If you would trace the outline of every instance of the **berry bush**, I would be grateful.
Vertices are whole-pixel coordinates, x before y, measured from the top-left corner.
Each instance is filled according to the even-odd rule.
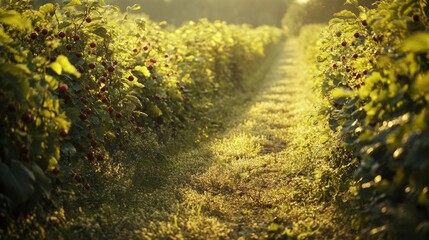
[[[65,1],[64,5],[45,4],[38,9],[33,9],[29,1],[11,1],[1,4],[0,13],[0,143],[0,211],[1,233],[10,234],[14,231],[24,231],[18,228],[6,228],[16,218],[48,200],[59,205],[69,197],[85,198],[85,194],[96,186],[98,192],[109,191],[105,178],[115,179],[113,170],[117,171],[122,159],[115,157],[118,151],[127,151],[139,139],[154,136],[152,151],[166,138],[198,121],[216,100],[234,91],[245,90],[246,80],[261,63],[272,47],[282,39],[282,31],[272,27],[254,28],[204,20],[189,23],[175,30],[166,27],[164,23],[152,22],[133,12],[139,9],[139,5],[129,6],[123,14],[118,7],[93,0],[81,1],[77,0]]]
[[[319,74],[317,78],[324,95],[331,103],[324,113],[329,115],[331,128],[340,133],[341,138],[347,149],[358,157],[360,165],[354,175],[360,183],[359,198],[365,206],[362,210],[365,233],[372,238],[415,239],[426,239],[429,235],[429,178],[427,174],[429,170],[429,132],[428,83],[429,24],[428,17],[429,7],[426,1],[407,0],[403,1],[382,0],[377,2],[376,9],[369,9],[358,5],[356,1],[347,1],[354,3],[359,11],[359,15],[346,11],[339,12],[330,22],[319,42],[318,65]]]

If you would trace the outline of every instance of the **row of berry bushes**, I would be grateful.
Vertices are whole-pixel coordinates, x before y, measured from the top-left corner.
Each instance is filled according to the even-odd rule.
[[[96,185],[99,192],[107,191],[108,183],[100,180],[117,176],[115,172],[128,170],[119,168],[122,160],[114,156],[119,151],[127,151],[136,140],[155,136],[147,145],[147,153],[155,151],[162,140],[180,130],[188,128],[201,118],[213,104],[214,100],[245,86],[247,77],[253,73],[272,46],[281,40],[282,34],[280,30],[270,27],[251,28],[247,26],[235,26],[220,22],[211,23],[204,20],[196,23],[192,22],[176,30],[167,31],[164,25],[149,21],[131,12],[140,8],[136,4],[122,14],[117,7],[92,0],[83,1],[71,0],[62,6],[47,4],[33,10],[29,0],[3,3],[0,9],[0,169],[0,221],[2,225],[0,233],[10,234],[14,231],[7,227],[14,219],[40,203],[44,199],[63,201],[70,196],[83,196]]]
[[[357,1],[353,1],[359,11],[358,15],[348,11],[339,12],[330,22],[319,41],[318,66],[318,74],[317,78],[323,93],[331,104],[326,110],[332,129],[340,133],[341,139],[349,151],[353,152],[360,161],[360,165],[355,173],[356,180],[360,181],[359,198],[363,204],[363,219],[364,233],[372,238],[413,239],[426,239],[429,235],[429,104],[428,54],[429,50],[429,7],[426,1],[403,0],[405,1],[382,0],[377,2],[375,10],[358,6]]]

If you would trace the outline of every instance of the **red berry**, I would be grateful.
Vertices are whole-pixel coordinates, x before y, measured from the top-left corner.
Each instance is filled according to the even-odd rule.
[[[88,107],[84,109],[84,113],[88,114],[88,115],[92,113],[92,109]]]
[[[142,132],[143,128],[141,127],[136,127],[135,131],[138,133]]]
[[[115,71],[115,67],[111,66],[109,66],[108,69],[109,72],[111,73]]]
[[[83,57],[83,53],[81,52],[77,52],[75,53],[76,57],[80,58]]]
[[[354,59],[358,58],[358,54],[356,52],[353,56],[353,58],[356,58]]]
[[[89,139],[93,139],[93,134],[90,132],[88,132],[87,137]]]
[[[59,168],[55,167],[56,168],[52,169],[52,173],[54,174],[58,174],[60,172]]]
[[[333,64],[332,68],[333,67],[335,69],[338,67],[337,64]]]
[[[41,33],[45,35],[48,34],[48,30],[45,28],[43,29],[42,29]]]
[[[145,45],[143,48],[146,52],[148,50],[148,46]]]
[[[155,64],[157,62],[153,57],[152,59],[151,57],[150,62]]]
[[[62,130],[60,133],[60,135],[63,139],[64,138],[68,136],[68,134],[66,130]]]
[[[80,175],[76,175],[74,178],[76,182],[81,182],[82,178]]]
[[[24,112],[21,116],[21,120],[25,122],[29,122],[33,121],[33,116],[28,112]]]
[[[88,16],[88,18],[87,16],[85,20],[88,24],[89,23],[92,21],[92,18]]]
[[[130,75],[128,78],[129,81],[133,81],[134,80],[134,76]]]
[[[348,44],[346,43],[348,42],[344,41],[340,44],[344,47]]]
[[[33,29],[37,32],[40,32],[41,30],[42,29],[38,26]]]
[[[73,45],[71,44],[67,44],[66,47],[67,50],[71,50],[73,47]]]
[[[87,156],[87,159],[91,161],[95,160],[95,155],[93,151],[89,151],[91,152],[88,152],[86,156]]]
[[[110,107],[107,108],[109,109],[107,109],[109,113],[111,113],[115,110],[114,109],[111,105]]]
[[[356,32],[354,35],[355,38],[359,38],[360,37],[360,33]]]
[[[81,120],[84,121],[87,119],[87,115],[85,113],[81,112],[79,117],[80,117]]]
[[[94,48],[98,45],[94,42],[91,42],[90,45],[91,48]]]
[[[29,148],[28,147],[24,145],[24,146],[21,147],[20,150],[22,154],[28,154],[29,152]]]
[[[34,32],[30,34],[30,38],[34,40],[37,39],[38,35],[36,32]]]
[[[138,51],[137,47],[136,49],[135,47],[133,50],[134,53],[137,53]]]
[[[65,32],[62,31],[58,33],[58,36],[61,38],[67,37],[66,36]]]
[[[15,112],[17,109],[17,105],[13,103],[10,103],[8,106],[9,113],[10,112]]]
[[[69,88],[68,87],[66,84],[62,84],[64,85],[59,86],[59,92],[60,94],[64,94],[67,93]]]
[[[76,42],[80,40],[80,36],[78,35],[74,35],[73,38],[75,42],[76,40]]]
[[[93,69],[97,66],[96,65],[95,63],[91,63],[87,66],[91,69]]]

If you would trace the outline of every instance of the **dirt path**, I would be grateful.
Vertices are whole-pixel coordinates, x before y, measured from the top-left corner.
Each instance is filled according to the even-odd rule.
[[[262,91],[250,101],[248,111],[237,119],[233,119],[227,131],[197,148],[175,156],[171,170],[175,172],[164,186],[150,193],[140,193],[134,211],[146,211],[151,204],[158,204],[157,210],[142,215],[142,227],[135,231],[139,237],[161,239],[315,239],[351,239],[353,235],[351,219],[340,210],[338,203],[343,196],[335,195],[334,174],[335,170],[327,160],[329,152],[329,137],[324,125],[318,123],[316,106],[320,98],[310,90],[313,86],[307,73],[308,70],[296,40],[290,40],[285,45],[266,77]],[[187,180],[181,177],[185,171],[191,171]]]

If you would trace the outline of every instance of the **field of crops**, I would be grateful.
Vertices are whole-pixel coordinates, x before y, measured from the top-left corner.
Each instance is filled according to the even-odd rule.
[[[29,0],[10,0],[0,5],[0,239],[103,238],[208,238],[333,239],[426,239],[429,235],[429,31],[429,7],[427,1],[403,0],[381,0],[372,5],[359,6],[358,1],[348,0],[348,10],[337,12],[327,25],[300,26],[300,36],[291,36],[291,27],[237,25],[204,19],[175,26],[150,20],[140,12],[142,6],[135,4],[124,9],[95,0],[72,0],[59,4],[48,3],[35,8]],[[231,204],[229,212],[223,208],[229,203],[242,201],[243,209]],[[287,24],[306,22],[290,19],[293,14],[287,17]],[[338,221],[339,225],[330,225],[324,221]],[[274,83],[291,85],[277,88]],[[236,120],[239,127],[227,125]],[[319,209],[321,205],[327,211],[326,215]],[[254,191],[265,194],[254,197]],[[130,225],[127,231],[118,227]],[[228,174],[218,169],[231,169]],[[300,196],[308,192],[307,199]]]

